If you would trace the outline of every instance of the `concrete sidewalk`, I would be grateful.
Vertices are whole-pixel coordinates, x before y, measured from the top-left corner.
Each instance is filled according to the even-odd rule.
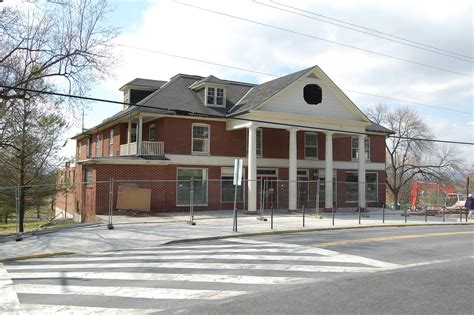
[[[283,232],[321,230],[344,228],[354,228],[384,226],[397,226],[445,224],[459,224],[459,217],[449,216],[444,224],[440,217],[429,217],[428,223],[424,223],[424,216],[409,216],[409,223],[404,223],[404,219],[399,213],[387,215],[383,224],[381,214],[377,211],[370,213],[370,217],[362,217],[359,225],[358,215],[353,213],[337,214],[333,227],[331,214],[324,214],[320,220],[313,213],[305,215],[305,227],[301,226],[303,222],[302,213],[290,214],[275,212],[272,231],[270,214],[265,214],[266,221],[258,220],[258,216],[238,213],[238,232],[232,232],[233,220],[231,211],[213,211],[211,212],[195,212],[195,226],[188,224],[189,214],[183,213],[170,213],[163,216],[148,218],[149,222],[138,222],[137,218],[124,218],[114,217],[114,229],[108,230],[106,222],[100,222],[96,224],[80,225],[73,228],[64,228],[56,231],[31,235],[26,234],[22,241],[16,242],[12,237],[10,241],[0,243],[0,260],[9,259],[16,257],[63,252],[86,253],[152,247],[158,246],[171,241],[182,241],[211,238],[221,238],[254,234],[279,233]]]

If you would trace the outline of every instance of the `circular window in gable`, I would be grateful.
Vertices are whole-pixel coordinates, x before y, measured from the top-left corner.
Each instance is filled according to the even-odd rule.
[[[316,105],[322,102],[322,90],[320,86],[316,84],[309,84],[304,87],[303,91],[303,95],[305,102],[312,105]]]

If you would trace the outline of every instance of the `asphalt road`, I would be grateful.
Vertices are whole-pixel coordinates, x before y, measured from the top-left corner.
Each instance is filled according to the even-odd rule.
[[[151,248],[11,262],[0,267],[0,312],[37,313],[133,313],[252,314],[392,314],[418,313],[423,314],[474,314],[474,226],[436,226],[426,227],[379,228],[312,232],[175,244]]]
[[[267,292],[252,296],[246,296],[214,305],[205,305],[185,312],[200,314],[334,314],[474,314],[474,227],[404,227],[402,228],[346,230],[342,231],[329,231],[296,235],[276,235],[257,239],[278,242],[316,246],[344,253],[400,264],[401,268],[365,274],[347,274],[327,278],[322,282]]]

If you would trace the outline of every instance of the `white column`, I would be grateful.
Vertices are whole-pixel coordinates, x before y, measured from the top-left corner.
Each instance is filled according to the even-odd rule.
[[[137,131],[138,132],[137,139],[137,155],[141,155],[141,151],[142,137],[142,130],[143,122],[143,118],[140,114],[139,119]]]
[[[289,131],[289,200],[289,211],[293,211],[297,210],[297,135],[297,129],[291,128]]]
[[[365,209],[366,205],[366,177],[365,144],[365,135],[359,135],[358,138],[358,193],[359,199],[358,204],[360,208]]]
[[[256,137],[256,127],[252,125],[248,129],[249,136],[248,137],[248,163],[247,167],[248,171],[248,212],[256,212],[257,208],[257,181],[256,183],[257,175],[257,166]]]
[[[130,150],[131,134],[132,123],[131,118],[128,122],[127,137],[127,155],[130,155]]]
[[[325,208],[330,210],[333,206],[333,147],[332,138],[333,132],[326,132],[325,155]]]

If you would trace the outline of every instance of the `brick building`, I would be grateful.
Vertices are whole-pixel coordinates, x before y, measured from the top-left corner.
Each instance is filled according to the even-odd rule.
[[[233,205],[232,169],[235,157],[244,159],[244,187],[239,193],[239,206],[253,213],[258,209],[261,179],[266,179],[270,186],[277,180],[286,181],[285,190],[277,192],[285,197],[285,209],[294,210],[298,208],[300,190],[305,188],[296,181],[320,179],[321,183],[321,208],[376,206],[385,201],[385,139],[390,131],[370,121],[319,67],[315,66],[259,85],[225,80],[212,76],[204,77],[182,74],[176,75],[167,81],[136,79],[120,87],[124,94],[124,108],[116,114],[73,138],[77,141],[76,172],[75,180],[79,187],[76,191],[77,211],[81,211],[84,220],[92,220],[96,214],[106,213],[108,206],[108,180],[134,180],[137,186],[151,189],[150,211],[186,210],[189,204],[189,179],[197,180],[194,189],[195,210],[230,209]],[[337,182],[350,182],[356,185],[337,186]],[[273,187],[264,186],[271,192]],[[114,197],[113,208],[117,204]]]

